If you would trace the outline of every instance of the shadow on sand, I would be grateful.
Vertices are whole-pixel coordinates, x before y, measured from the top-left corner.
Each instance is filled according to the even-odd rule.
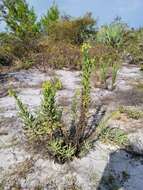
[[[138,155],[132,154],[122,149],[120,149],[116,151],[111,153],[109,157],[108,163],[106,166],[101,179],[98,185],[97,190],[143,190],[143,157]]]

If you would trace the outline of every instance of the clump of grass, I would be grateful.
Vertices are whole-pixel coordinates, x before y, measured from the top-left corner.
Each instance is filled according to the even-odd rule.
[[[116,80],[119,68],[119,65],[117,64],[113,64],[112,69],[112,85],[111,89],[113,90],[115,87]]]
[[[106,128],[106,129],[102,135],[101,138],[104,142],[109,142],[109,141],[114,143],[120,146],[125,145],[123,146],[127,145],[128,140],[126,135],[123,130],[116,128],[108,128],[110,127]]]
[[[130,118],[138,120],[138,119],[143,118],[143,111],[135,109],[136,108],[131,108],[123,106],[120,106],[119,109],[120,113],[124,113],[125,114]]]
[[[104,63],[104,62],[100,65],[100,69],[101,81],[103,82],[105,90],[106,89],[108,89],[107,79],[108,77],[109,68],[109,64],[108,63]]]
[[[113,142],[111,143],[116,144],[120,146],[127,146],[128,144],[128,138],[125,132],[122,130],[118,128],[109,127],[108,124],[108,123],[110,120],[111,119],[115,116],[116,116],[116,112],[113,112],[113,113],[103,120],[98,127],[97,132],[99,140],[100,139],[104,142]]]
[[[111,90],[114,90],[116,85],[115,86],[116,82],[117,76],[119,69],[119,64],[116,63],[112,64],[111,65],[112,61],[112,60],[109,59],[107,62],[103,59],[103,61],[101,58],[100,71],[100,75],[101,81],[104,85],[105,90],[106,89],[109,89],[108,85],[107,80],[111,78]]]

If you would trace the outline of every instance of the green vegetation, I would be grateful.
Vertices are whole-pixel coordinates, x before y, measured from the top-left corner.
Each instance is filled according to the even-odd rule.
[[[126,146],[128,142],[128,140],[127,136],[121,129],[115,128],[108,128],[110,127],[106,128],[104,132],[103,132],[101,136],[101,140],[104,142],[109,142],[114,143],[120,146]]]
[[[61,89],[61,82],[57,79],[50,81],[44,82],[42,88],[42,99],[40,107],[36,113],[37,114],[32,114],[28,109],[26,105],[23,104],[17,95],[14,90],[10,90],[9,94],[15,98],[17,105],[19,109],[19,115],[23,122],[24,126],[23,128],[28,139],[28,141],[41,145],[45,151],[49,153],[49,155],[57,161],[63,163],[66,161],[71,160],[74,156],[78,156],[84,145],[85,147],[85,129],[87,126],[88,117],[87,116],[89,108],[90,98],[90,76],[92,67],[92,63],[89,56],[89,48],[90,48],[89,44],[84,44],[82,47],[83,58],[82,73],[82,88],[81,93],[80,114],[78,122],[74,121],[78,118],[75,117],[77,107],[75,107],[76,103],[76,94],[73,101],[72,108],[71,108],[73,116],[73,120],[69,131],[62,120],[62,110],[57,106],[56,101],[56,94],[57,90]]]
[[[112,69],[112,85],[111,89],[113,90],[115,87],[116,80],[119,68],[119,65],[117,64],[113,64]]]
[[[125,54],[129,54],[132,58],[132,63],[136,64],[140,64],[141,63],[142,65],[143,59],[143,53],[142,55],[143,47],[143,28],[141,28],[139,29],[134,30],[134,29],[128,31],[128,32],[125,38],[124,47],[124,52]]]
[[[104,88],[107,89],[108,89],[107,81],[108,75],[109,66],[108,63],[104,63],[104,62],[100,65],[100,69],[101,81],[104,85]]]
[[[33,8],[29,7],[28,3],[24,0],[16,1],[11,2],[7,0],[3,0],[1,4],[0,18],[4,20],[7,26],[9,32],[0,33],[0,64],[2,69],[5,66],[12,66],[19,69],[21,68],[28,69],[33,66],[34,66],[43,71],[47,71],[49,67],[56,68],[60,68],[67,67],[71,69],[82,69],[81,83],[82,85],[81,92],[76,92],[71,107],[71,115],[72,119],[70,128],[66,127],[62,119],[63,111],[56,105],[56,94],[58,90],[62,89],[62,85],[59,79],[55,78],[42,84],[42,99],[41,104],[38,110],[35,114],[31,113],[27,106],[23,104],[19,97],[17,95],[14,90],[10,90],[10,94],[14,97],[19,108],[19,113],[24,125],[23,129],[28,141],[38,144],[53,158],[60,163],[70,160],[75,156],[79,156],[81,152],[87,151],[88,143],[87,139],[93,132],[92,128],[87,130],[90,101],[90,90],[91,92],[90,77],[93,71],[95,72],[104,88],[112,91],[116,86],[116,80],[123,52],[128,52],[128,47],[131,42],[131,33],[135,33],[124,23],[120,19],[116,19],[110,24],[97,29],[96,22],[91,13],[88,13],[81,17],[75,18],[65,15],[61,15],[59,8],[54,2],[45,15],[42,16],[39,22],[37,21],[37,17]],[[102,139],[107,139],[121,145],[126,141],[126,137],[123,132],[118,129],[111,129],[106,126],[102,127],[98,127],[101,140]],[[142,32],[137,32],[140,37]]]
[[[25,0],[14,1],[4,0],[3,0],[1,4],[0,14],[0,18],[6,23],[8,29],[8,33],[4,34],[10,39],[5,43],[12,45],[14,45],[14,55],[22,57],[25,55],[26,57],[28,54],[29,50],[34,50],[35,48],[35,43],[39,35],[40,30],[40,26],[38,22],[37,21],[37,17],[33,8],[30,8]],[[5,46],[5,44],[3,41],[3,37],[2,40]]]
[[[143,111],[139,110],[136,108],[127,107],[123,106],[120,106],[119,109],[120,113],[124,113],[125,114],[130,118],[138,120],[138,119],[143,118]]]
[[[39,27],[37,23],[36,22],[36,15],[33,8],[29,8],[29,7],[25,0],[14,1],[4,0],[2,2],[0,15],[4,20],[7,24],[9,30],[17,37],[22,40],[26,40],[26,37],[30,38],[35,37],[38,32],[39,34]]]
[[[97,132],[98,138],[102,140],[103,142],[107,142],[108,144],[108,142],[121,146],[128,146],[129,143],[128,138],[125,132],[122,130],[118,128],[109,127],[108,125],[109,125],[110,120],[114,118],[118,114],[117,112],[113,112],[112,114],[103,119],[99,126],[98,125]]]
[[[47,14],[42,17],[41,20],[41,28],[43,32],[48,33],[50,27],[55,23],[57,22],[60,17],[60,13],[58,8],[56,4],[55,5],[55,1],[53,4],[49,9],[48,11],[47,9]]]
[[[131,29],[121,19],[117,18],[109,24],[99,27],[96,22],[91,13],[87,13],[77,18],[72,17],[68,15],[62,15],[59,8],[55,2],[48,9],[45,14],[38,19],[33,7],[30,7],[27,0],[0,0],[0,20],[5,22],[7,29],[5,32],[0,32],[0,71],[2,74],[0,78],[1,82],[1,97],[7,96],[7,84],[11,84],[22,91],[22,97],[25,89],[27,90],[26,96],[36,91],[35,101],[37,98],[37,94],[40,82],[44,78],[51,77],[55,74],[63,76],[63,72],[67,72],[66,79],[69,75],[69,80],[66,81],[65,87],[71,84],[71,88],[65,89],[59,93],[57,92],[63,89],[63,85],[59,78],[54,77],[48,81],[43,82],[41,89],[41,101],[39,107],[32,112],[27,105],[23,103],[15,89],[10,89],[8,94],[15,99],[18,110],[18,114],[23,124],[17,135],[13,130],[11,135],[8,130],[10,126],[14,126],[18,124],[16,117],[10,118],[1,117],[0,125],[6,125],[7,130],[3,132],[3,127],[0,136],[4,136],[4,141],[12,137],[11,143],[3,144],[0,147],[2,151],[6,148],[11,148],[16,147],[10,156],[14,154],[18,162],[17,156],[19,148],[19,143],[24,143],[24,146],[30,150],[26,156],[35,158],[32,160],[26,160],[16,165],[13,161],[14,167],[8,167],[8,176],[4,175],[4,179],[0,184],[0,190],[5,188],[8,182],[10,189],[19,189],[30,186],[36,189],[52,188],[56,188],[57,184],[52,187],[55,182],[46,175],[44,181],[40,176],[38,185],[34,187],[35,181],[31,183],[32,177],[37,175],[44,166],[47,157],[60,164],[68,163],[75,158],[80,158],[86,155],[98,142],[103,143],[108,143],[119,146],[118,149],[122,148],[126,148],[136,154],[140,151],[140,147],[132,145],[125,131],[121,129],[117,125],[118,123],[122,125],[127,121],[137,123],[138,129],[143,118],[143,111],[135,107],[121,106],[114,112],[108,115],[109,111],[112,110],[117,103],[124,103],[125,97],[131,98],[125,103],[132,105],[140,103],[143,87],[141,75],[143,70],[143,28],[137,29]],[[106,175],[106,169],[112,169],[108,167],[114,153],[110,150],[105,155],[109,154],[110,158],[102,178],[106,186],[113,189],[118,189],[118,182],[112,174]],[[68,184],[65,177],[70,178],[70,185],[63,189],[76,190],[82,189],[78,186],[81,182],[71,177],[72,173],[66,173],[62,186]],[[73,92],[73,84],[79,85],[78,81],[82,81],[79,89],[76,89],[71,102],[67,97],[66,91],[72,89],[71,96]],[[121,171],[116,177],[120,177],[120,181],[124,182],[128,180],[130,176],[126,171]],[[124,58],[129,64],[139,64],[139,72],[135,67],[135,72],[131,73],[135,66],[125,65],[119,74]],[[32,73],[32,82],[28,84],[29,78],[26,77],[26,82],[22,82],[26,73]],[[92,176],[92,180],[88,174],[87,182],[96,179],[96,187],[99,180],[97,175]],[[35,67],[29,71],[22,71],[22,77],[13,70],[22,69],[29,69]],[[40,69],[40,80],[36,80],[37,69]],[[112,107],[106,110],[103,105]],[[136,75],[140,76],[133,80],[131,79]],[[136,89],[129,89],[131,84]],[[25,153],[22,151],[18,156],[22,156]],[[63,168],[63,172],[67,170],[67,166]],[[70,70],[80,70],[75,73]],[[2,111],[5,98],[2,101]],[[8,116],[7,108],[4,113]],[[35,174],[36,166],[39,171]],[[94,81],[91,86],[91,77]],[[112,121],[116,118],[116,124]],[[42,162],[42,168],[38,167]],[[13,135],[18,137],[13,139]],[[60,71],[55,69],[63,69]],[[36,71],[33,75],[32,71]],[[20,138],[22,133],[22,141]],[[49,181],[45,183],[47,178]],[[74,77],[71,80],[70,76]],[[91,189],[93,184],[91,182]]]
[[[116,82],[117,75],[119,70],[119,64],[116,63],[112,64],[112,60],[110,59],[109,58],[108,62],[103,62],[105,61],[101,60],[100,67],[100,76],[99,76],[101,80],[101,82],[104,86],[105,90],[106,89],[114,90]],[[110,78],[111,83],[111,87],[109,88],[108,82]]]
[[[109,25],[103,26],[99,31],[97,35],[97,40],[101,43],[111,46],[114,48],[120,48],[123,44],[124,40],[124,36],[127,29],[127,26],[123,23],[122,23],[120,19],[117,18],[116,20]]]
[[[82,63],[82,75],[81,82],[82,86],[81,93],[77,91],[75,94],[71,108],[72,121],[70,127],[65,126],[65,124],[62,119],[62,109],[57,106],[56,101],[56,92],[62,88],[61,82],[56,78],[50,81],[44,82],[42,86],[42,97],[41,104],[35,115],[28,110],[27,106],[23,104],[17,95],[14,90],[10,90],[9,94],[15,98],[17,105],[19,109],[19,115],[22,120],[24,125],[23,129],[28,141],[38,148],[38,147],[42,146],[42,150],[49,155],[59,163],[63,163],[72,159],[73,157],[82,155],[86,153],[92,146],[92,142],[89,140],[95,130],[93,126],[89,126],[88,123],[89,116],[90,94],[91,87],[90,84],[90,78],[93,64],[93,60],[90,58],[89,51],[91,47],[89,44],[85,43],[82,47],[83,62]],[[98,126],[97,129],[96,137],[105,141],[113,142],[121,146],[126,145],[128,140],[126,134],[121,130],[117,128],[112,128],[108,127],[107,122],[110,118],[105,118],[99,125],[99,122],[102,118],[106,112],[101,112],[99,107],[96,112],[96,116],[101,115],[98,123],[93,125]],[[81,101],[77,100],[79,96],[80,100]]]
[[[37,22],[37,16],[33,8],[29,6],[26,0],[14,1],[3,0],[0,4],[0,19],[6,22],[7,32],[0,33],[0,64],[1,68],[5,68],[2,66],[12,66],[13,69],[17,69],[23,68],[27,69],[35,65],[42,71],[46,71],[49,67],[58,68],[67,67],[71,69],[81,69],[82,55],[81,57],[80,46],[85,42],[90,41],[92,45],[90,52],[91,57],[94,58],[97,65],[105,68],[108,64],[113,66],[112,71],[112,90],[115,86],[115,81],[117,73],[117,66],[122,58],[127,55],[131,56],[134,63],[141,63],[143,59],[142,56],[142,42],[143,32],[142,28],[134,30],[130,29],[120,18],[116,18],[111,24],[97,28],[97,21],[93,18],[91,13],[87,13],[81,17],[76,18],[66,15],[62,15],[58,7],[55,2],[52,5],[42,17]],[[103,76],[106,73],[102,73],[104,84],[106,76]]]

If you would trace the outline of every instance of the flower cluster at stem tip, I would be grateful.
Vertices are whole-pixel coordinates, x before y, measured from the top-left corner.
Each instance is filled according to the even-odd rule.
[[[82,53],[83,52],[91,48],[91,45],[88,43],[83,43],[82,47],[81,48]]]
[[[43,83],[42,86],[43,89],[48,90],[52,87],[52,83],[49,81],[47,81]]]

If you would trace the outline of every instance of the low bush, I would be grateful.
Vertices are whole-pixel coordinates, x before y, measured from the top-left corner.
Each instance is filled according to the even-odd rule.
[[[123,130],[117,128],[113,128],[107,127],[100,137],[103,142],[111,142],[116,144],[120,146],[127,146],[128,144],[128,140],[127,136]]]
[[[100,67],[100,74],[101,82],[104,84],[104,88],[107,89],[108,89],[108,87],[107,80],[109,76],[108,77],[109,73],[109,63],[107,63],[101,62]]]
[[[9,35],[5,33],[0,33],[0,65],[3,66],[7,66],[11,65],[12,62],[14,57],[13,52],[13,48],[12,43],[9,42],[11,42],[11,38],[10,35]]]
[[[37,52],[34,56],[34,61],[36,62],[36,66],[41,70],[42,70],[46,71],[48,67],[57,68],[61,68],[66,67],[72,69],[77,69],[81,68],[81,55],[80,48],[74,45],[72,45],[69,43],[64,42],[60,41],[55,43],[53,40],[48,40],[47,38],[40,40],[38,47],[38,54]]]
[[[62,109],[57,105],[56,100],[56,93],[59,88],[60,90],[62,86],[58,79],[53,80],[44,82],[42,88],[42,99],[41,104],[38,110],[34,114],[29,111],[27,106],[23,104],[19,98],[14,90],[9,91],[10,95],[14,97],[17,105],[19,109],[19,115],[22,120],[24,125],[23,127],[25,135],[27,138],[28,142],[34,146],[32,147],[39,151],[41,149],[44,154],[47,154],[58,163],[64,163],[71,160],[75,157],[78,157],[82,155],[90,149],[95,139],[109,140],[119,145],[125,146],[127,142],[127,137],[124,132],[118,129],[112,129],[107,126],[108,117],[103,120],[102,119],[105,113],[105,109],[101,109],[101,106],[98,107],[90,122],[89,121],[90,94],[90,77],[92,69],[92,61],[90,58],[89,53],[90,45],[85,43],[82,47],[83,60],[82,63],[82,72],[81,85],[82,83],[81,93],[77,92],[73,98],[71,109],[71,113],[72,117],[70,126],[66,126],[62,118]],[[80,101],[76,98],[80,95]]]
[[[142,55],[143,49],[143,30],[142,28],[137,30],[132,30],[128,31],[128,32],[125,39],[124,50],[124,54],[129,54],[132,58],[132,63],[137,64],[139,64],[143,62],[143,53]]]
[[[143,111],[139,110],[136,108],[127,107],[123,106],[120,106],[119,109],[120,113],[124,113],[125,114],[130,118],[138,120],[138,119],[143,118]]]
[[[13,58],[12,54],[1,47],[0,48],[0,66],[10,66],[13,60]]]
[[[62,120],[62,110],[57,106],[55,97],[60,85],[58,80],[52,81],[48,81],[43,83],[42,94],[43,95],[41,104],[39,109],[36,115],[31,113],[28,109],[26,105],[23,104],[17,95],[14,90],[10,90],[10,94],[14,97],[19,108],[19,114],[24,124],[24,130],[25,134],[28,139],[28,141],[33,142],[36,147],[42,146],[45,151],[49,155],[58,162],[63,163],[66,161],[71,160],[74,156],[78,156],[85,145],[87,137],[91,135],[94,129],[92,129],[93,125],[88,127],[88,115],[90,99],[90,76],[92,67],[91,62],[89,56],[89,45],[84,44],[82,48],[83,55],[82,76],[82,84],[80,108],[79,118],[77,114],[75,119],[74,116],[69,129]],[[76,103],[76,97],[72,105],[72,115],[76,114],[77,110]],[[95,125],[97,125],[103,116],[104,114],[98,113],[100,112],[98,109],[97,114],[99,114],[98,121]]]
[[[32,42],[32,38],[30,43],[25,45],[24,45],[23,41],[22,41],[14,35],[12,33],[6,34],[8,33],[0,33],[0,65],[3,66],[9,66],[9,68],[13,67],[14,68],[29,68],[33,65],[30,63],[34,63],[33,55],[36,53],[37,49],[36,39],[35,42]],[[31,47],[30,44],[31,43],[33,43],[33,45]]]

